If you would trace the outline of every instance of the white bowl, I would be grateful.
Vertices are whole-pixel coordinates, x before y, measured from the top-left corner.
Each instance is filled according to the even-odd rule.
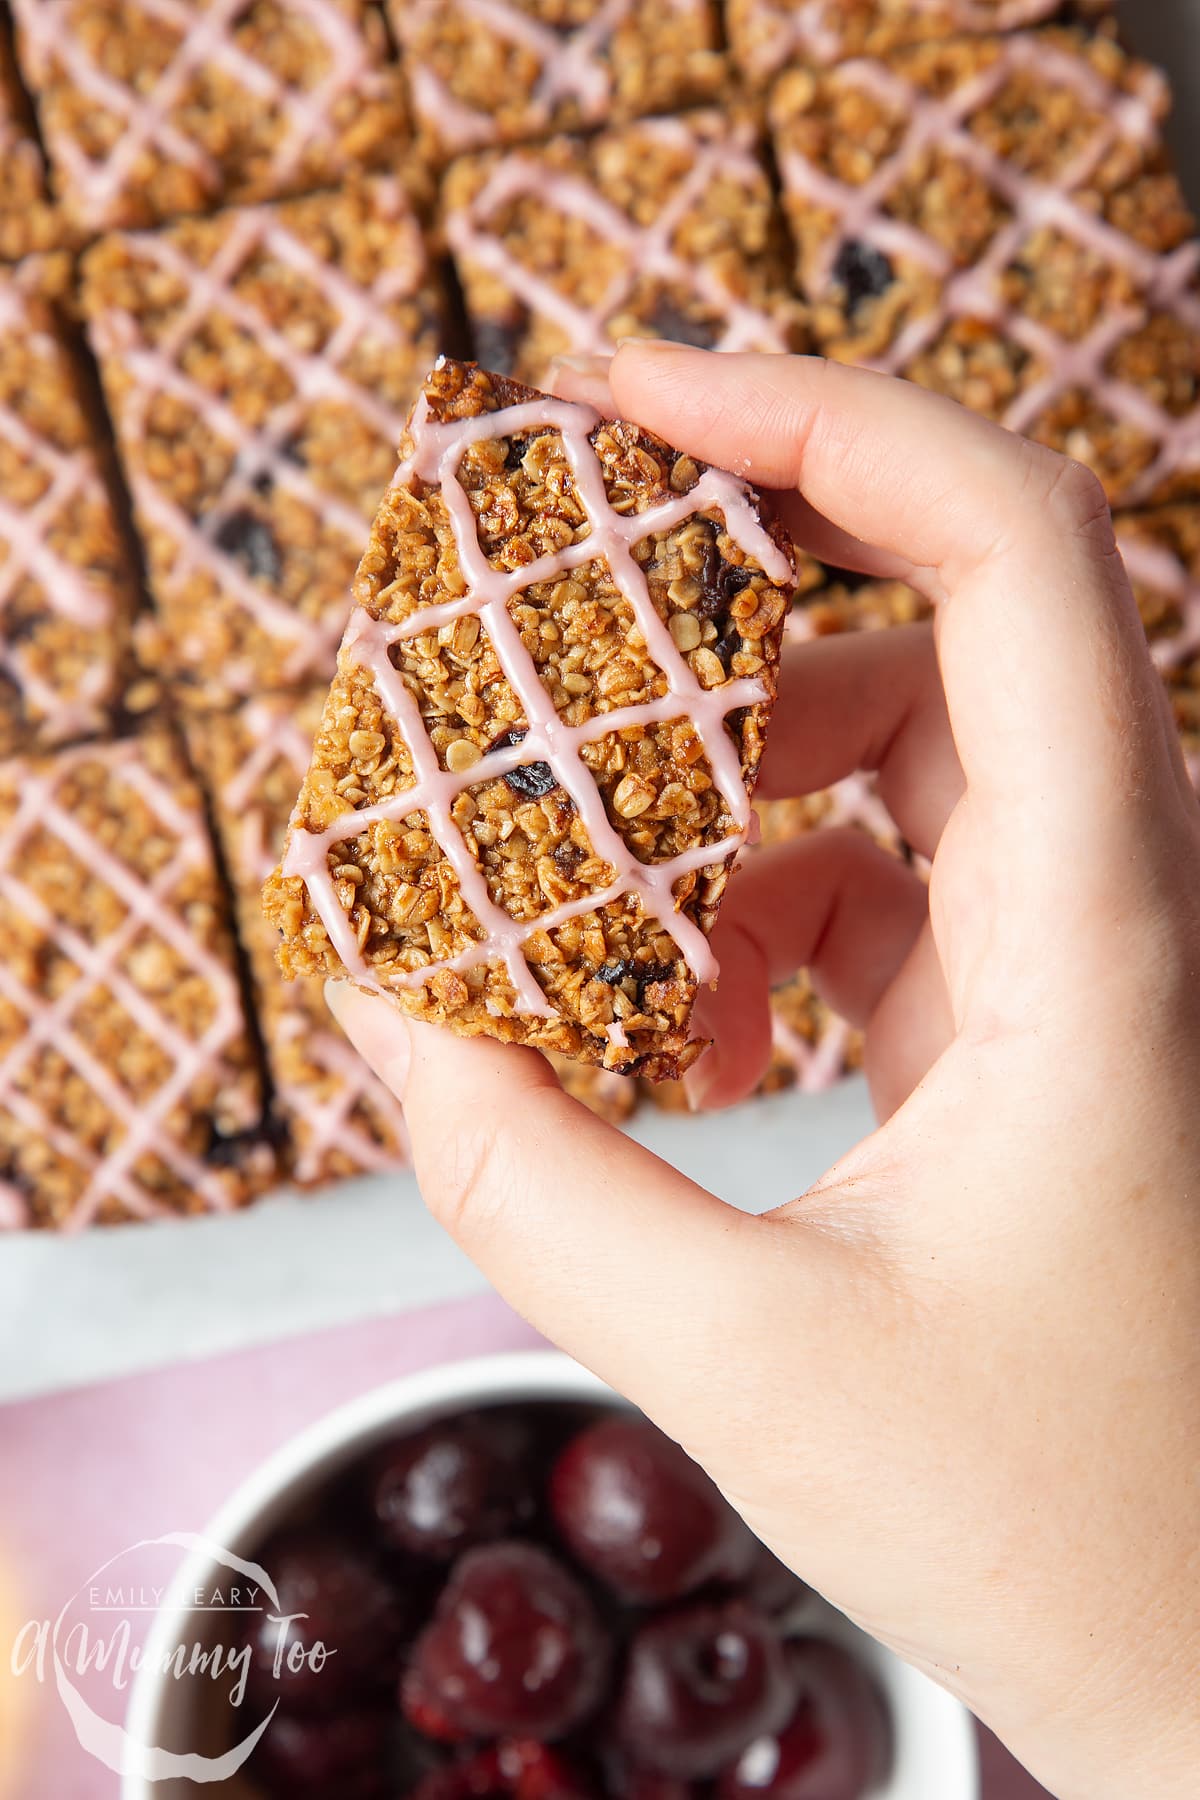
[[[452,1363],[383,1386],[325,1416],[276,1452],[244,1481],[207,1526],[202,1539],[236,1555],[251,1557],[273,1528],[334,1474],[380,1442],[433,1419],[483,1404],[545,1400],[624,1405],[613,1391],[565,1355],[550,1351],[505,1354]],[[978,1756],[974,1726],[966,1709],[936,1685],[873,1642],[816,1597],[803,1621],[817,1632],[850,1646],[873,1670],[888,1699],[895,1726],[896,1754],[892,1779],[876,1800],[979,1800]],[[196,1621],[187,1599],[218,1576],[218,1564],[200,1547],[188,1555],[163,1600],[146,1641],[144,1663],[134,1682],[125,1726],[131,1764],[141,1762],[140,1746],[168,1746],[211,1755],[221,1748],[227,1723],[202,1702],[213,1687],[168,1678],[160,1665],[176,1645],[196,1637]],[[121,1800],[193,1800],[198,1786],[183,1778],[151,1779],[136,1766],[122,1774]],[[253,1791],[235,1775],[210,1789],[224,1800],[241,1800]]]

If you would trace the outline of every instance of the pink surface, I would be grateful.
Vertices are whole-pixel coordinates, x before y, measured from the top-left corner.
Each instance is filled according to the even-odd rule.
[[[537,1346],[537,1335],[493,1296],[465,1301],[304,1337],[0,1409],[0,1777],[2,1800],[115,1800],[119,1781],[79,1749],[53,1688],[6,1678],[11,1640],[24,1619],[52,1617],[95,1568],[136,1539],[201,1528],[230,1491],[267,1455],[322,1414],[385,1380],[442,1362],[490,1351]],[[985,1800],[1046,1800],[1043,1793],[991,1739],[985,1740]],[[3,1760],[16,1752],[16,1768]]]

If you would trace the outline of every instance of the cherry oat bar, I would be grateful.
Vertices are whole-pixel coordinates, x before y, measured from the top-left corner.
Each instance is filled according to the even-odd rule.
[[[750,820],[749,797],[762,751],[794,569],[781,532],[762,523],[752,491],[624,422],[612,423],[467,364],[439,361],[414,412],[399,475],[382,506],[356,582],[354,612],[279,872],[266,884],[266,912],[282,933],[281,962],[287,974],[344,973],[421,1017],[658,1079],[677,1075],[696,1058],[688,1027],[697,986],[716,975],[707,935]]]
[[[116,226],[142,226],[224,203],[266,200],[330,184],[356,168],[413,167],[401,73],[388,59],[382,12],[364,0],[307,0],[296,6],[253,0],[13,0],[21,72],[36,98],[57,197],[72,228],[88,236]]]
[[[482,147],[544,137],[552,132],[606,124],[660,111],[670,111],[716,96],[724,73],[714,0],[574,0],[389,0],[390,16],[403,49],[421,141],[435,159]]]
[[[763,82],[792,61],[808,67],[832,64],[865,54],[880,54],[923,40],[1024,29],[1063,17],[1093,22],[1112,18],[1112,0],[800,0],[726,0],[725,14],[731,56],[738,70],[753,82]]]
[[[340,192],[183,221],[156,232],[111,235],[85,258],[84,303],[143,537],[156,616],[139,643],[144,659],[173,677],[186,704],[209,707],[330,675],[347,610],[347,593],[366,530],[393,470],[396,441],[441,331],[439,293],[416,220],[398,182],[379,177],[346,185]]]
[[[168,732],[152,725],[141,738],[0,763],[0,1221],[72,1229],[89,1223],[229,1207],[250,1199],[271,1177],[274,1161],[262,1137],[262,1098],[234,972],[232,941],[198,793]]]
[[[348,1043],[328,1012],[319,978],[285,983],[275,957],[277,935],[267,925],[261,908],[261,886],[279,858],[297,788],[306,771],[326,691],[325,682],[296,694],[265,695],[246,701],[229,713],[194,714],[187,722],[188,745],[207,785],[234,892],[238,926],[249,961],[258,1015],[272,1079],[275,1113],[286,1135],[289,1174],[302,1186],[314,1186],[338,1177],[393,1168],[408,1160],[400,1105]]]
[[[793,69],[779,79],[771,100],[777,155],[797,251],[797,271],[820,347],[831,356],[897,373],[945,393],[1095,468],[1115,505],[1141,505],[1200,493],[1200,257],[1189,212],[1167,162],[1159,127],[1169,97],[1163,79],[1106,38],[1052,29],[1004,37],[952,39],[818,73]]]
[[[588,139],[562,137],[546,145],[464,158],[450,169],[444,183],[444,229],[456,261],[480,362],[526,381],[542,382],[550,357],[561,351],[607,351],[623,335],[651,335],[722,349],[803,349],[802,310],[789,294],[783,228],[749,120],[706,111],[681,118],[647,120]]]
[[[134,590],[74,363],[60,335],[52,309],[39,291],[36,262],[0,272],[0,758],[109,730],[118,699],[134,597]]]

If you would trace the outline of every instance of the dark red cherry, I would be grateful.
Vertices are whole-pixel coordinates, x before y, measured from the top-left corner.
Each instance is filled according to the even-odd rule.
[[[260,1598],[264,1610],[251,1616],[247,1632],[250,1662],[247,1690],[253,1703],[265,1710],[279,1700],[285,1708],[328,1711],[347,1700],[361,1702],[364,1690],[378,1689],[394,1680],[404,1611],[403,1599],[370,1558],[331,1531],[316,1526],[292,1528],[276,1535],[257,1555],[275,1585],[279,1604],[277,1614],[265,1592]]]
[[[502,1537],[533,1516],[535,1500],[526,1467],[530,1436],[509,1414],[482,1414],[435,1424],[388,1447],[375,1462],[369,1498],[382,1540],[390,1546],[445,1562],[472,1546]]]
[[[608,1644],[590,1600],[578,1581],[547,1552],[524,1542],[504,1542],[471,1550],[459,1560],[438,1602],[434,1621],[419,1635],[411,1663],[425,1694],[450,1726],[479,1737],[515,1736],[554,1740],[578,1725],[599,1704],[607,1672]]]
[[[574,1438],[560,1455],[551,1474],[550,1499],[555,1524],[574,1556],[626,1600],[657,1605],[687,1595],[711,1580],[734,1581],[746,1574],[755,1553],[755,1539],[706,1474],[684,1451],[647,1421],[631,1414],[603,1419]]]
[[[633,1769],[624,1776],[616,1791],[623,1800],[692,1800],[696,1790],[692,1783],[654,1771],[643,1769]]]
[[[617,1737],[633,1763],[688,1780],[701,1780],[714,1775],[756,1738],[781,1727],[792,1711],[794,1691],[782,1642],[771,1622],[739,1600],[717,1605],[695,1605],[651,1619],[633,1637],[617,1706]]]
[[[777,1732],[764,1734],[751,1743],[719,1780],[718,1800],[861,1800],[886,1779],[892,1759],[892,1731],[884,1701],[865,1669],[841,1647],[816,1639],[800,1639],[789,1645],[789,1668],[799,1688],[799,1701],[790,1720]]]
[[[413,1728],[427,1738],[443,1744],[461,1744],[472,1735],[452,1721],[441,1703],[429,1690],[421,1666],[411,1662],[404,1670],[400,1682],[400,1703],[403,1716]]]
[[[557,1752],[538,1742],[518,1740],[483,1749],[425,1778],[412,1792],[412,1800],[593,1800],[593,1791]]]
[[[296,1800],[383,1800],[389,1793],[387,1770],[392,1722],[385,1712],[347,1712],[328,1718],[301,1718],[280,1712],[271,1720],[249,1763],[250,1773],[273,1794]]]

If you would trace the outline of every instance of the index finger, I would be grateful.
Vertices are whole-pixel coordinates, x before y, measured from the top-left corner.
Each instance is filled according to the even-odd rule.
[[[608,371],[615,407],[689,452],[774,488],[796,488],[833,526],[902,560],[939,605],[938,650],[953,734],[968,785],[998,832],[1040,824],[1069,829],[1076,846],[1107,840],[1122,800],[1136,799],[1142,819],[1147,788],[1176,793],[1157,683],[1100,486],[1086,470],[910,383],[810,357],[712,354],[681,346],[627,343],[614,356]]]

